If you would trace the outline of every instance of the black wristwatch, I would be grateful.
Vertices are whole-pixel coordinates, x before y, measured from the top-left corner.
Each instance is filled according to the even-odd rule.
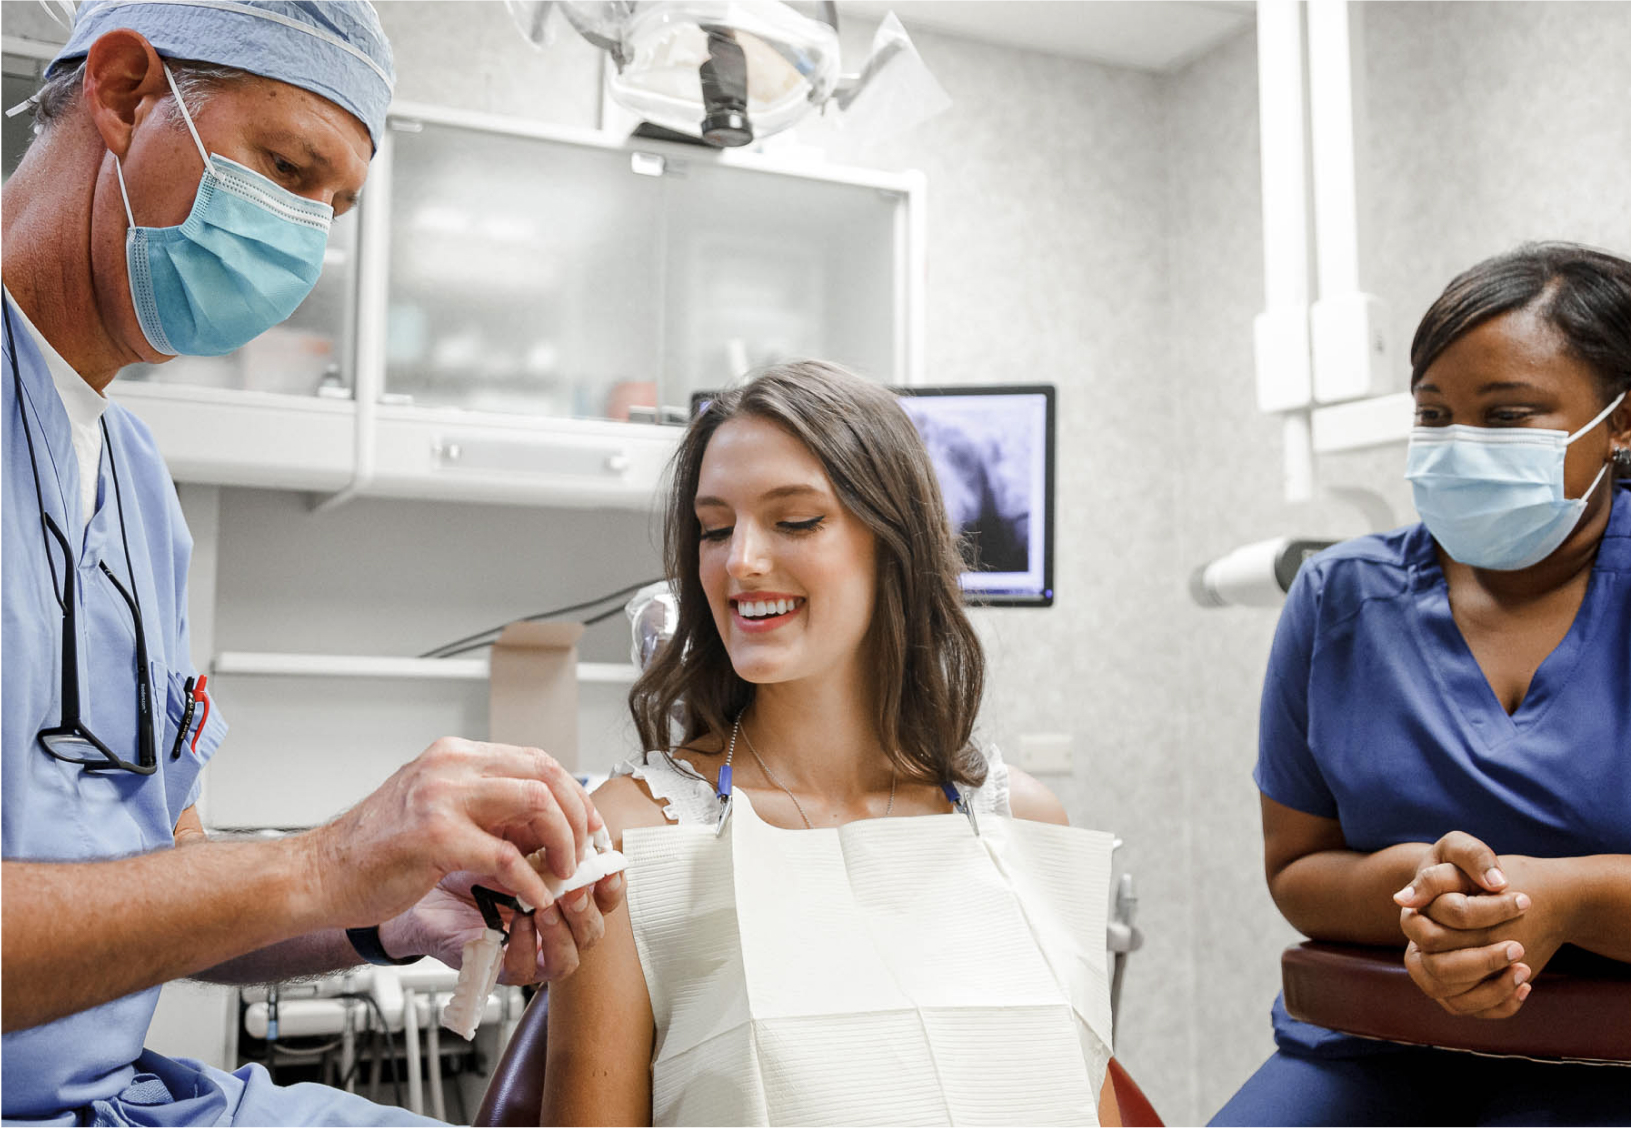
[[[403,966],[417,962],[423,957],[416,955],[399,958],[394,958],[388,955],[383,947],[378,926],[363,927],[346,929],[346,935],[356,951],[367,963],[377,966]]]

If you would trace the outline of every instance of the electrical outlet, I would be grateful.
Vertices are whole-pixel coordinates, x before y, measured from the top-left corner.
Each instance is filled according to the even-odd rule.
[[[1070,774],[1072,770],[1071,735],[1067,733],[1032,733],[1020,735],[1015,766],[1034,774]]]

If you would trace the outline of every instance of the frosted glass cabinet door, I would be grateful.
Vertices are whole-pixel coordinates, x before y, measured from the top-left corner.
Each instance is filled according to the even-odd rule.
[[[721,388],[749,368],[793,357],[812,357],[838,362],[881,382],[904,382],[907,373],[897,370],[898,295],[897,220],[906,206],[902,193],[872,187],[800,178],[691,160],[677,170],[672,160],[664,180],[668,240],[664,403],[687,404],[691,391]]]
[[[6,51],[0,55],[0,108],[9,108],[18,105],[34,95],[40,84],[48,60]],[[33,137],[33,116],[31,111],[0,118],[0,178],[8,178],[20,162]]]
[[[180,356],[161,365],[138,364],[125,369],[120,379],[307,396],[352,397],[352,342],[354,282],[358,221],[355,207],[336,219],[331,228],[322,271],[313,290],[290,317],[232,353],[217,357]]]
[[[577,418],[627,419],[629,407],[656,404],[661,334],[659,257],[660,181],[632,171],[630,153],[419,121],[395,121],[385,387],[388,401],[406,397],[416,405]]]

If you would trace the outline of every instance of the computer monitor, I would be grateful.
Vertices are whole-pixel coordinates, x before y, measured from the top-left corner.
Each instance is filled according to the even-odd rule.
[[[924,440],[967,565],[961,579],[966,600],[975,605],[1048,606],[1053,602],[1055,387],[1050,385],[947,386],[894,388]],[[696,392],[692,400],[693,415],[702,411],[717,392]]]

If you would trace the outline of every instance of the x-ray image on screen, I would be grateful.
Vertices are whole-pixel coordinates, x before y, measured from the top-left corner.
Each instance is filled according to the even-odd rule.
[[[903,388],[902,405],[914,421],[934,463],[950,520],[959,539],[968,567],[962,578],[964,590],[980,601],[1051,603],[1051,415],[1053,388],[1039,387]]]

